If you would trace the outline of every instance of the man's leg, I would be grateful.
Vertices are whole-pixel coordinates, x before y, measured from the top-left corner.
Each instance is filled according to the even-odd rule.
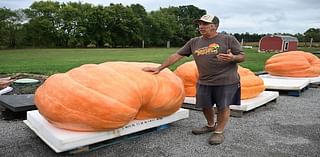
[[[223,109],[218,111],[217,116],[217,125],[215,131],[216,132],[223,132],[229,120],[230,114],[230,109],[231,108],[227,107]]]
[[[211,108],[203,108],[202,110],[205,118],[207,121],[207,126],[206,126],[199,128],[194,128],[192,131],[192,133],[196,135],[212,132],[214,131],[216,126],[215,125],[214,115],[215,113],[213,109]]]
[[[209,139],[209,144],[213,144],[215,145],[223,143],[224,139],[224,133],[223,133],[226,126],[229,120],[230,115],[230,111],[229,107],[226,107],[226,108],[219,110],[217,114],[217,125],[214,132],[210,138]]]
[[[206,125],[202,127],[192,129],[192,133],[197,135],[206,133],[213,132],[215,128],[214,113],[212,106],[212,104],[215,104],[212,101],[211,95],[212,95],[210,87],[206,85],[199,85],[198,83],[197,87],[196,104],[195,106],[198,108],[202,108],[202,111],[204,116],[207,121],[207,125]]]
[[[213,108],[203,108],[203,109],[202,111],[207,121],[207,125],[210,127],[214,127],[215,124],[214,115],[215,114]]]
[[[218,109],[217,118],[217,125],[214,132],[210,138],[209,139],[209,143],[212,144],[221,144],[224,140],[224,131],[230,117],[230,110],[229,105],[240,105],[241,99],[240,101],[241,95],[241,91],[240,87],[241,87],[239,83],[235,84],[216,87],[214,89],[213,96],[216,103]]]

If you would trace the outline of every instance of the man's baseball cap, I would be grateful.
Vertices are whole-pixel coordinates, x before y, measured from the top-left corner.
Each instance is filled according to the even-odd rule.
[[[216,16],[208,15],[204,15],[199,19],[197,19],[193,21],[193,22],[197,24],[201,21],[208,23],[217,24],[219,24],[219,18]]]

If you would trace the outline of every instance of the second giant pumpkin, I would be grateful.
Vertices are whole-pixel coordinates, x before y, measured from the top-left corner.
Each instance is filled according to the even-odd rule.
[[[248,69],[238,66],[238,72],[240,76],[241,90],[241,99],[247,99],[255,97],[265,90],[265,88],[263,80],[259,77],[255,76],[255,74]],[[190,61],[185,63],[181,65],[175,70],[175,74],[181,78],[183,82],[186,94],[186,96],[190,96],[191,97],[196,95],[196,84],[199,76],[198,75],[198,71],[196,65],[194,61]]]
[[[276,76],[291,77],[316,77],[320,76],[320,59],[316,56],[310,53],[302,51],[291,51],[287,52],[281,53],[274,55],[267,60],[265,64],[265,71],[272,75]]]
[[[240,66],[238,66],[238,72],[240,76],[241,92],[241,99],[246,99],[253,98],[257,96],[265,90],[264,82],[263,81],[260,77],[256,76],[253,72],[246,68],[244,68]]]

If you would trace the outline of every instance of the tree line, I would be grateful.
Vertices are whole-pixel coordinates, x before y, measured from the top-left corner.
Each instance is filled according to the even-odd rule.
[[[35,1],[29,8],[25,9],[12,10],[4,7],[0,9],[0,48],[21,48],[25,47],[44,48],[61,48],[84,47],[141,47],[142,43],[147,47],[163,47],[169,40],[171,46],[181,46],[191,38],[198,35],[197,26],[191,21],[205,14],[207,12],[192,5],[175,7],[161,8],[156,11],[147,12],[143,6],[139,4],[134,4],[127,6],[112,3],[108,6],[97,5],[97,6],[88,3],[74,2],[62,3],[51,1]],[[310,28],[303,34],[294,34],[301,41],[307,41],[313,38],[313,41],[320,41],[320,29]],[[247,42],[257,42],[264,34],[234,33],[235,37],[239,40],[243,39]]]

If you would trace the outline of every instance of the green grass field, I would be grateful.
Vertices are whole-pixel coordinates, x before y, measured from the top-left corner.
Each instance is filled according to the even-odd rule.
[[[64,72],[84,64],[95,64],[110,61],[124,61],[145,62],[162,63],[166,58],[177,50],[177,48],[146,48],[144,49],[140,48],[130,49],[28,49],[6,50],[0,50],[0,74],[29,73],[51,75],[51,74]],[[274,54],[272,53],[258,53],[256,49],[244,49],[247,57],[245,62],[241,63],[242,66],[250,69],[253,71],[263,71],[265,61]],[[170,69],[173,70],[182,63],[192,60],[192,57],[188,57],[171,66]]]

